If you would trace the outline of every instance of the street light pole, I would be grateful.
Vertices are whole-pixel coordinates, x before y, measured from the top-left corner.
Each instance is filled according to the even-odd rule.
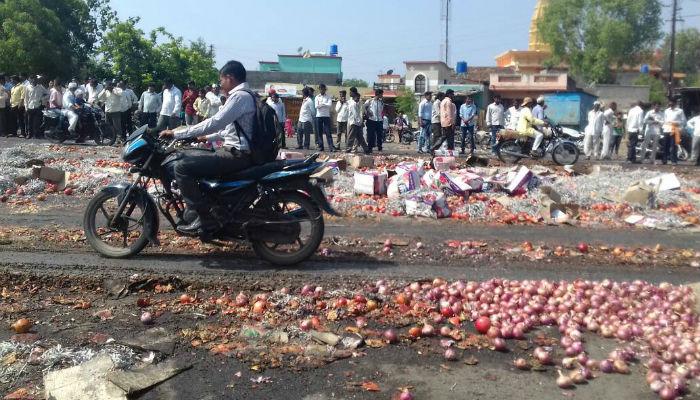
[[[671,38],[669,60],[669,66],[668,89],[668,98],[672,99],[674,92],[674,79],[675,57],[675,44],[676,28],[678,5],[678,0],[673,0],[672,20],[671,33]]]

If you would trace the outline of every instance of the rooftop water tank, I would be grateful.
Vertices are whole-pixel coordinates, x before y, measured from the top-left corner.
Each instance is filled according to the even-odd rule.
[[[332,57],[338,56],[338,45],[336,44],[331,44],[330,46],[330,50],[329,52],[330,56],[334,56]]]
[[[456,65],[456,72],[459,74],[466,74],[468,69],[468,65],[467,62],[463,61],[459,61]]]

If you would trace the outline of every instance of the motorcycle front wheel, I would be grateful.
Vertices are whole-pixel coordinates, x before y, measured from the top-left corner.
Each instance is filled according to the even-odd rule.
[[[50,128],[52,129],[45,130],[44,136],[48,139],[54,143],[59,144],[63,143],[67,138],[66,134],[62,130],[54,128]]]
[[[575,164],[578,160],[580,153],[578,147],[574,144],[570,142],[561,142],[554,147],[552,151],[552,155],[553,161],[557,164],[561,166],[567,165],[571,165]]]
[[[276,265],[285,266],[295,265],[311,257],[320,245],[324,234],[324,222],[321,210],[309,197],[297,192],[285,192],[277,194],[273,203],[261,202],[257,207],[264,210],[271,217],[268,221],[272,229],[277,224],[287,224],[287,229],[291,232],[287,238],[282,238],[273,242],[262,240],[252,240],[252,248],[258,256],[264,260]]]
[[[89,203],[84,215],[83,226],[87,241],[96,251],[108,258],[126,258],[136,255],[144,249],[149,242],[149,237],[154,236],[150,231],[156,227],[152,226],[153,217],[150,209],[146,209],[145,205],[135,199],[128,202],[120,218],[115,219],[115,215],[122,197],[114,193],[99,192]]]

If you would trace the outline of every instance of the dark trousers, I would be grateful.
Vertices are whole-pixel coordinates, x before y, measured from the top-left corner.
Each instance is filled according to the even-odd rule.
[[[326,140],[329,150],[333,150],[334,148],[332,135],[331,130],[331,121],[330,117],[318,117],[317,120],[316,142],[318,146],[321,150],[324,150],[324,145],[323,140],[325,135]]]
[[[281,148],[286,148],[286,136],[284,128],[284,124],[283,122],[279,122],[278,133],[281,139],[280,144]]]
[[[4,108],[0,108],[0,136],[7,136],[9,131],[8,130],[8,123],[7,125],[8,117],[8,108],[6,107]]]
[[[122,126],[122,112],[110,112],[106,114],[106,121],[111,127],[115,133],[116,137],[122,137],[123,133]]]
[[[612,148],[612,153],[613,151],[615,155],[618,155],[619,153],[619,148],[621,143],[622,137],[621,135],[613,135]]]
[[[27,137],[31,137],[36,138],[42,136],[41,127],[42,114],[42,110],[37,108],[38,109],[28,109],[26,113],[27,115]]]
[[[675,138],[673,134],[668,132],[664,132],[664,136],[662,140],[661,146],[663,151],[662,154],[662,163],[666,165],[670,157],[671,162],[675,164],[678,162],[677,155],[677,146],[675,142]]]
[[[382,151],[383,137],[383,123],[380,121],[366,120],[367,136],[367,142],[370,152],[376,146],[379,151]]]
[[[129,110],[122,112],[122,138],[126,138],[134,130],[132,118],[133,112],[130,108]]]
[[[364,138],[361,125],[357,125],[351,124],[347,136],[347,152],[355,151],[357,144],[362,148],[363,152],[368,153],[370,150]]]
[[[431,147],[431,151],[434,151],[438,149],[442,146],[443,142],[447,141],[447,145],[449,150],[454,150],[454,126],[447,127],[441,127],[440,133],[436,136],[434,132],[433,139]]]
[[[154,128],[157,126],[158,118],[158,113],[144,113],[142,114],[141,115],[141,119],[140,123],[143,124],[147,124],[150,128]]]
[[[491,126],[490,129],[490,135],[491,133],[490,139],[490,143],[491,149],[495,154],[496,148],[497,136],[499,132],[503,129],[503,126],[499,125],[495,125],[497,126]]]
[[[310,145],[310,137],[313,130],[313,124],[311,121],[303,122],[299,121],[297,128],[297,143],[299,148],[309,149]]]
[[[160,131],[168,129],[174,129],[180,126],[180,120],[178,117],[174,117],[165,115],[159,115],[156,130]]]
[[[470,154],[474,154],[476,150],[476,146],[474,134],[474,126],[461,126],[462,137],[461,152],[464,154],[467,141],[468,140],[470,144]]]
[[[342,139],[343,133],[346,137],[346,142],[348,139],[347,122],[338,122],[337,129],[337,138],[336,142],[337,144],[337,148],[340,149],[340,144],[342,143]]]
[[[15,136],[18,134],[18,128],[20,131],[19,135],[23,135],[26,133],[25,120],[25,111],[23,107],[11,107],[10,112],[10,116],[8,126],[10,135]]]
[[[253,164],[250,159],[249,155],[241,153],[235,150],[228,150],[225,148],[220,148],[213,152],[197,151],[185,152],[180,160],[177,161],[174,167],[174,174],[182,195],[187,206],[199,212],[207,212],[209,207],[200,189],[199,184],[199,179],[224,179],[233,174],[249,167]]]
[[[636,148],[638,144],[639,140],[639,133],[637,132],[629,132],[628,135],[628,149],[627,160],[631,162],[636,162]]]

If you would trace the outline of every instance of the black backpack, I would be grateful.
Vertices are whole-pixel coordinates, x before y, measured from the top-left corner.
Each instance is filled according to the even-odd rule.
[[[249,145],[252,160],[255,164],[260,165],[274,161],[276,159],[281,146],[282,135],[284,134],[281,130],[277,115],[274,109],[264,102],[260,100],[257,94],[249,90],[243,90],[251,95],[255,103],[256,111],[253,122],[253,129],[252,136],[245,132],[241,128],[237,121],[235,124],[236,130],[246,138]]]

